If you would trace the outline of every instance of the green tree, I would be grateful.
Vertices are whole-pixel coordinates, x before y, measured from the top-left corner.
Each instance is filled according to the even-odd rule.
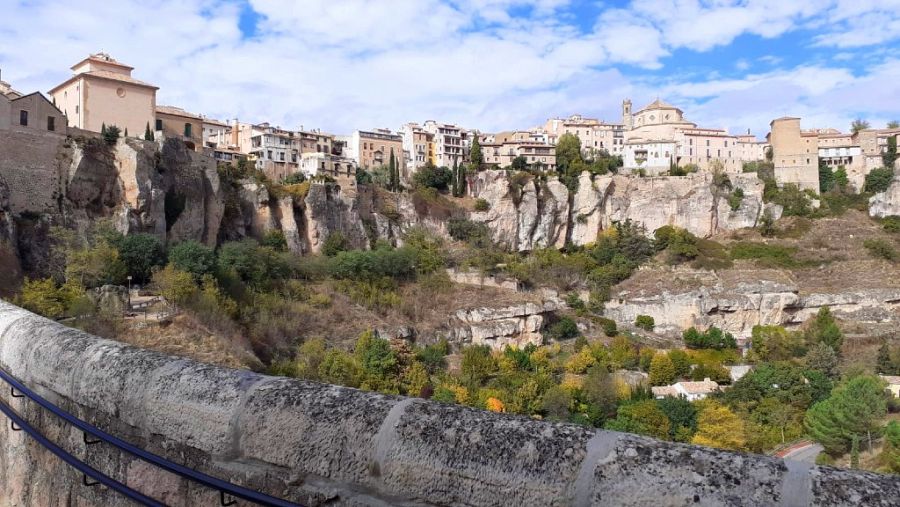
[[[435,167],[432,163],[428,162],[416,172],[413,177],[413,182],[416,187],[423,188],[434,188],[442,191],[447,189],[452,180],[453,176],[452,171],[445,167]]]
[[[287,242],[284,233],[280,230],[273,229],[267,232],[260,243],[261,246],[270,248],[276,251],[283,252],[287,250]]]
[[[390,190],[395,192],[399,191],[400,187],[399,178],[399,170],[396,161],[393,148],[391,148],[389,158],[389,162],[388,167],[390,178]]]
[[[124,263],[127,273],[132,276],[136,283],[144,283],[150,280],[154,268],[165,265],[166,255],[163,244],[156,236],[148,234],[132,234],[124,237],[116,243],[119,253],[119,259]]]
[[[581,392],[581,399],[590,406],[589,411],[591,422],[594,426],[600,427],[608,419],[615,415],[617,404],[617,394],[615,381],[604,365],[596,365],[589,368],[582,383]]]
[[[868,450],[872,450],[872,440],[877,434],[887,410],[881,379],[870,375],[860,375],[853,378],[835,388],[830,397],[810,408],[805,417],[805,425],[811,437],[825,447],[826,451],[834,457],[848,451],[853,436],[864,437],[868,442]]]
[[[521,155],[514,158],[511,163],[510,166],[511,169],[517,171],[525,171],[528,169],[528,165],[527,158]]]
[[[897,146],[897,136],[889,136],[887,139],[887,146],[886,151],[882,154],[882,159],[884,167],[890,169],[894,169],[896,161],[898,157]]]
[[[92,288],[109,284],[118,285],[125,282],[127,274],[127,268],[120,258],[119,251],[108,241],[102,239],[89,248],[74,249],[67,252],[65,276],[66,280],[87,288]]]
[[[105,128],[105,132],[101,132],[101,136],[106,143],[111,146],[116,144],[118,140],[121,135],[121,131],[116,125],[112,125]]]
[[[25,279],[18,295],[14,302],[25,309],[51,319],[59,319],[70,313],[69,311],[76,302],[84,298],[84,290],[76,283],[68,282],[60,286],[51,278],[43,279]]]
[[[854,120],[851,124],[851,133],[855,134],[862,130],[865,130],[870,128],[869,122],[859,118]]]
[[[205,275],[214,273],[216,265],[216,256],[214,251],[210,248],[203,244],[193,240],[188,240],[180,243],[171,248],[169,254],[169,262],[176,268],[182,271],[189,273],[199,280]]]
[[[490,376],[496,372],[497,364],[489,346],[485,345],[472,345],[463,349],[460,370],[463,381],[469,386],[479,386],[485,382]]]
[[[482,150],[480,145],[479,136],[477,132],[472,133],[473,138],[470,153],[470,158],[472,166],[476,171],[482,170],[484,164],[484,160]]]
[[[556,147],[556,156],[557,168],[559,172],[565,175],[569,175],[572,168],[579,166],[575,162],[583,163],[581,152],[581,142],[579,138],[573,134],[566,133],[559,137]]]
[[[690,358],[686,352],[680,349],[674,349],[669,351],[668,355],[674,367],[676,378],[683,378],[689,374],[691,370],[691,362]]]
[[[144,140],[147,141],[153,141],[155,140],[155,136],[153,132],[150,128],[149,121],[146,124],[144,136]]]
[[[884,441],[880,458],[883,465],[889,471],[896,474],[900,474],[900,422],[896,421],[891,421],[886,426],[884,432]]]
[[[460,197],[459,188],[459,166],[456,160],[454,158],[454,163],[452,168],[451,189],[451,195],[454,197]]]
[[[327,383],[351,387],[359,387],[363,376],[363,372],[354,357],[345,352],[335,348],[330,348],[326,353],[318,369],[318,376],[320,380]]]
[[[780,361],[802,356],[806,351],[802,337],[798,334],[786,330],[781,326],[763,326],[757,325],[752,328],[751,337],[751,354],[753,359],[764,361]]]
[[[807,368],[821,372],[829,378],[834,379],[838,377],[838,359],[837,355],[832,347],[824,343],[820,342],[810,347],[804,358],[804,362]]]
[[[675,368],[673,363],[667,354],[661,353],[657,353],[653,358],[650,365],[649,374],[649,381],[652,386],[670,385],[675,379]]]
[[[333,257],[339,253],[349,249],[349,245],[343,234],[339,231],[335,231],[326,236],[325,240],[322,247],[322,254],[328,257]]]
[[[888,188],[893,180],[894,176],[894,172],[893,168],[883,167],[871,170],[865,177],[864,191],[871,193],[878,193],[885,192]]]
[[[819,159],[819,182],[820,192],[823,193],[827,192],[834,187],[834,174],[832,170],[824,159]]]
[[[638,315],[636,318],[634,323],[635,327],[648,331],[653,331],[655,325],[655,321],[652,316],[644,315]]]
[[[171,263],[165,268],[153,274],[152,280],[159,292],[168,303],[177,309],[178,307],[188,303],[197,291],[197,286],[194,278],[191,273],[176,269]]]
[[[824,343],[832,348],[836,353],[840,353],[841,348],[843,341],[843,334],[828,307],[822,307],[807,325],[805,336],[807,342],[811,344],[820,343]]]
[[[694,404],[682,397],[666,397],[661,400],[657,400],[657,404],[662,412],[666,415],[670,422],[669,439],[674,441],[683,442],[690,442],[697,430],[697,410]]]
[[[895,129],[900,128],[900,121],[892,120],[887,123],[886,128],[891,129]]]
[[[605,429],[634,433],[650,436],[662,440],[669,440],[671,424],[668,417],[660,408],[656,400],[649,399],[625,404],[618,408],[617,417],[606,424]]]
[[[360,335],[355,345],[354,355],[362,370],[364,387],[377,390],[383,389],[392,377],[397,373],[398,361],[387,340],[379,338],[371,331],[366,331]]]
[[[850,453],[851,457],[851,469],[859,469],[859,439],[858,435],[852,435],[851,440],[851,449]]]
[[[562,318],[550,326],[547,333],[549,337],[555,340],[566,340],[574,338],[581,334],[575,321],[568,317],[562,317]]]
[[[876,359],[876,372],[885,375],[893,375],[898,374],[898,369],[893,360],[892,360],[890,348],[887,340],[884,340],[878,351]]]
[[[424,364],[418,361],[413,361],[411,365],[405,369],[402,375],[401,382],[404,393],[409,396],[420,397],[426,392],[426,388],[430,385],[430,377]]]
[[[326,341],[322,338],[313,338],[305,341],[298,349],[294,364],[295,372],[294,376],[311,380],[320,380],[319,373],[319,369],[325,358],[327,351]]]

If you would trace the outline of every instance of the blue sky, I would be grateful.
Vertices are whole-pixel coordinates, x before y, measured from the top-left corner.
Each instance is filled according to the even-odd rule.
[[[531,127],[548,118],[578,113],[618,122],[621,100],[630,97],[638,108],[659,96],[681,107],[688,118],[704,126],[765,134],[770,119],[787,114],[803,117],[803,126],[846,128],[854,117],[863,117],[875,126],[900,117],[900,0],[300,0],[119,0],[100,9],[90,0],[0,0],[0,68],[4,79],[20,89],[46,91],[69,76],[69,65],[100,49],[135,67],[134,77],[159,85],[158,101],[210,116],[346,133],[358,128],[397,127],[406,122],[436,119],[486,131]]]

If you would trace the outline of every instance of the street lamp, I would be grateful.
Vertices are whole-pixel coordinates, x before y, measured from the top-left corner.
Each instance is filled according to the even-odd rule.
[[[128,282],[127,304],[127,310],[130,311],[131,309],[131,285],[132,277],[133,276],[129,275],[126,277]]]

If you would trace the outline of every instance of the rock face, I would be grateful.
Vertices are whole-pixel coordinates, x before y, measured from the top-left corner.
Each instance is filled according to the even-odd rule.
[[[19,259],[17,227],[10,208],[10,197],[9,188],[4,178],[0,174],[0,267],[0,296],[10,296],[18,285],[22,277],[22,271]]]
[[[471,213],[471,219],[485,223],[490,229],[495,241],[517,251],[527,251],[537,248],[562,247],[568,238],[573,244],[584,245],[595,241],[599,232],[618,222],[629,220],[645,224],[648,234],[665,225],[682,227],[699,236],[706,237],[724,231],[756,226],[765,208],[775,218],[781,217],[781,209],[773,205],[766,208],[762,200],[764,184],[753,174],[731,174],[731,188],[740,188],[745,194],[737,210],[732,210],[727,201],[729,190],[715,187],[711,173],[698,173],[683,177],[663,177],[643,178],[616,175],[592,176],[586,172],[579,177],[577,190],[572,196],[567,188],[552,176],[545,184],[531,179],[522,181],[501,171],[482,171],[473,176],[471,196],[487,200],[491,206],[488,211]]]
[[[303,215],[305,236],[306,243],[311,253],[319,253],[327,237],[334,233],[341,233],[348,244],[353,248],[367,248],[370,244],[362,218],[359,213],[358,200],[343,198],[340,186],[332,184],[311,185],[309,192],[304,201],[304,211]]]
[[[883,218],[887,216],[900,216],[900,178],[895,177],[888,189],[884,192],[876,194],[869,199],[869,214],[873,217]]]
[[[648,315],[654,318],[657,332],[677,334],[690,327],[706,328],[716,326],[741,338],[749,337],[755,325],[774,325],[793,326],[801,324],[814,315],[821,307],[828,307],[836,316],[858,322],[875,323],[895,322],[900,318],[900,289],[877,289],[836,294],[810,294],[801,296],[794,285],[764,280],[727,287],[719,281],[711,280],[704,287],[683,292],[665,292],[654,294],[633,294],[623,291],[613,295],[611,300],[605,305],[605,316],[623,324],[632,324],[638,315]]]
[[[539,303],[523,303],[507,307],[495,308],[475,308],[458,310],[450,322],[450,337],[453,342],[480,345],[488,345],[495,350],[502,350],[507,346],[522,348],[530,344],[539,345],[544,341],[541,332],[548,314],[567,307],[555,294],[549,294]]]
[[[206,365],[93,337],[0,302],[0,367],[74,416],[148,451],[219,478],[303,505],[466,505],[475,507],[504,505],[733,506],[890,506],[900,497],[900,482],[888,475],[805,465],[767,456],[744,454],[669,442],[570,424],[547,422],[417,399],[405,398]],[[8,505],[124,505],[126,500],[107,487],[83,487],[81,474],[52,455],[23,431],[12,431],[5,419],[0,426],[0,496]],[[129,486],[172,506],[205,505],[219,501],[219,494],[183,480],[102,443],[85,450],[82,434],[27,399],[11,397],[6,386],[0,397],[34,427],[69,452]]]

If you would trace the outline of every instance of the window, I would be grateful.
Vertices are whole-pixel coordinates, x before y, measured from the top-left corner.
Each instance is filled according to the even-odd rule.
[[[710,146],[710,141],[708,138],[706,141],[706,145],[709,146]]]
[[[50,131],[55,131],[55,117],[51,116],[47,116],[47,130]]]
[[[184,136],[187,137],[192,137],[192,125],[189,123],[185,123],[184,126]]]
[[[80,114],[79,113],[79,105],[76,104],[75,111],[76,115]]]
[[[24,110],[20,110],[20,125],[25,126],[29,125],[28,124],[28,111]]]
[[[267,158],[271,160],[273,159],[272,152],[271,150],[267,150]]]
[[[717,157],[721,157],[721,150],[717,150]]]
[[[161,119],[156,119],[155,124],[155,130],[158,131],[162,131],[163,129],[163,123]]]

